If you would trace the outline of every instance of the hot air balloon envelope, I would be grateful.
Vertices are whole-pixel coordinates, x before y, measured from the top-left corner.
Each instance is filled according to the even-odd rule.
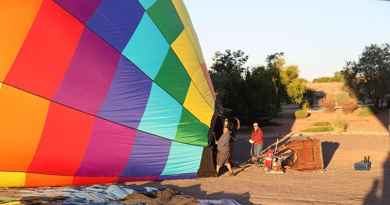
[[[76,185],[144,180],[153,180],[195,177],[200,165],[203,149],[208,143],[207,135],[214,110],[214,92],[197,39],[185,7],[180,0],[6,0],[0,3],[0,99],[0,186],[19,187]]]

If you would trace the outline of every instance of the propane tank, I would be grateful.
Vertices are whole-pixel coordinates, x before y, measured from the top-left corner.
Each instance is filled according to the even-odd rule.
[[[272,151],[271,149],[267,151],[264,158],[264,168],[267,170],[271,170],[272,166],[273,153],[273,149]]]

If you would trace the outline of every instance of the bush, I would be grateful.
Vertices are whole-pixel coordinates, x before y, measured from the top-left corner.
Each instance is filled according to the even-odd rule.
[[[357,113],[358,116],[363,117],[367,117],[375,115],[375,113],[374,109],[373,109],[369,107],[362,107],[358,109],[354,112]]]
[[[333,125],[329,122],[317,122],[312,125],[314,126],[331,126]]]
[[[339,119],[337,120],[334,122],[333,121],[333,126],[335,130],[335,131],[342,132],[346,132],[348,128],[348,123],[344,120]]]
[[[334,112],[335,111],[336,103],[336,102],[333,96],[328,96],[320,100],[320,107],[324,108],[328,111],[330,112]]]
[[[317,126],[315,127],[311,127],[304,130],[302,131],[305,132],[330,132],[334,131],[334,128],[330,126]]]
[[[332,123],[328,122],[317,122],[311,125],[313,126],[304,130],[302,131],[304,132],[331,132],[335,131],[340,132],[346,132],[348,127],[348,125],[346,121],[342,120],[336,120],[336,121]]]
[[[336,96],[336,100],[337,104],[341,105],[342,104],[343,104],[349,100],[350,100],[350,97],[348,93],[346,92],[338,92]]]
[[[350,94],[348,92],[344,91],[345,92],[341,92],[336,95],[336,99],[337,105],[343,108],[343,112],[346,113],[351,113],[355,111],[358,108],[358,104],[356,99],[352,98]]]
[[[343,91],[347,92],[349,96],[350,96],[355,99],[357,99],[355,92],[350,86],[344,85],[342,89],[343,89]]]
[[[301,119],[306,118],[310,115],[309,114],[306,110],[299,110],[295,112],[295,118],[297,119]]]
[[[353,99],[350,99],[346,101],[341,103],[340,106],[344,108],[343,109],[344,113],[352,113],[357,109],[359,108],[358,102],[357,101]]]
[[[310,108],[310,104],[306,99],[302,106],[302,109],[306,111],[308,111]]]
[[[320,106],[324,108],[328,111],[330,112],[334,112],[336,108],[336,105],[342,108],[343,112],[348,114],[349,113],[353,113],[359,107],[358,104],[357,100],[349,95],[349,93],[344,91],[345,92],[341,92],[334,96],[335,95],[329,95],[321,100],[320,102]]]

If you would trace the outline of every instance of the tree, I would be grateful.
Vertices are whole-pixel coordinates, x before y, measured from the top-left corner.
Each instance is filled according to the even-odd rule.
[[[269,55],[266,60],[267,62],[267,68],[271,74],[272,82],[275,95],[272,95],[272,101],[275,106],[276,106],[277,110],[280,110],[282,101],[286,101],[287,97],[286,87],[283,83],[282,71],[286,61],[285,62],[284,54],[283,52],[280,52]]]
[[[213,58],[214,62],[211,68],[210,74],[215,88],[222,99],[223,107],[232,109],[234,114],[240,117],[244,123],[249,123],[258,120],[269,120],[276,116],[281,109],[281,102],[291,102],[299,104],[303,102],[306,88],[305,85],[306,81],[299,78],[299,68],[296,66],[285,66],[284,53],[275,53],[267,57],[267,66],[259,66],[250,68],[246,66],[249,57],[241,50],[233,51],[227,49],[224,53],[217,52]]]
[[[376,44],[371,45],[366,47],[357,62],[353,61],[347,62],[347,63],[343,70],[343,75],[344,75],[348,85],[350,86],[361,99],[370,99],[374,101],[376,107],[380,107],[381,101],[383,101],[386,94],[390,93],[390,44],[384,44],[380,46]]]
[[[298,66],[294,65],[290,65],[292,66],[288,66],[285,70],[285,72],[288,78],[288,82],[287,84],[291,83],[291,82],[299,77],[299,71],[300,73]]]
[[[211,68],[213,72],[218,73],[224,72],[229,73],[234,73],[236,72],[241,74],[245,69],[245,64],[247,63],[249,56],[245,54],[242,50],[233,51],[228,49],[224,53],[220,52],[216,52],[214,57],[213,59],[214,63]]]
[[[292,82],[288,84],[287,89],[288,96],[290,97],[290,101],[295,104],[303,104],[306,91],[306,81],[302,79],[297,79],[299,78],[292,80]]]
[[[248,60],[248,57],[243,51],[239,50],[235,51],[227,50],[224,52],[217,52],[213,59],[214,62],[211,68],[210,74],[215,88],[221,98],[224,107],[231,109],[238,115],[242,114],[247,112],[247,106],[245,106],[245,101],[242,101],[242,92],[244,89],[244,71],[248,69],[245,66]]]
[[[273,74],[272,70],[267,68],[263,66],[254,67],[254,68],[247,72],[245,81],[246,83],[246,90],[245,94],[247,100],[248,112],[249,110],[248,117],[251,121],[262,119],[270,119],[276,115],[279,111],[279,105],[275,104],[277,96],[275,85],[272,80],[273,78]]]
[[[283,82],[283,83],[286,88],[287,94],[287,102],[297,104],[302,104],[304,101],[305,94],[307,90],[306,87],[307,81],[303,79],[299,78],[299,67],[295,65],[290,65],[283,69],[282,72],[283,73],[282,76],[287,76],[285,77],[286,79],[281,81]]]

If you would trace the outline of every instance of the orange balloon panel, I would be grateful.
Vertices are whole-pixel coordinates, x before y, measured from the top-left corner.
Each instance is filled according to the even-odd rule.
[[[22,172],[26,171],[34,155],[42,133],[45,123],[49,105],[49,101],[29,94],[25,92],[3,84],[0,90],[0,131],[0,171],[18,171]]]
[[[64,176],[48,175],[38,174],[28,173],[27,176],[25,186],[31,187],[50,186],[57,186],[72,185],[73,183],[73,176]]]
[[[0,26],[1,30],[0,35],[0,81],[4,79],[13,63],[26,37],[37,14],[41,4],[43,0],[2,0],[0,7]]]

